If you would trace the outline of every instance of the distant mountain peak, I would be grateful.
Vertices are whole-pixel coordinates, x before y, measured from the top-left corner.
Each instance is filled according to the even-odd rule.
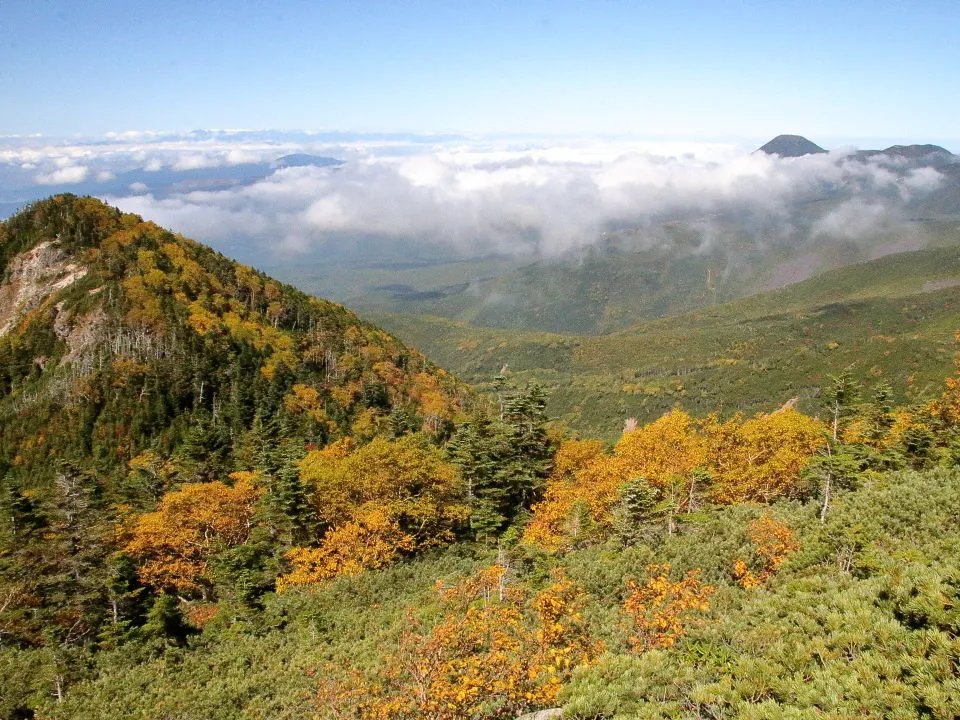
[[[779,135],[758,149],[767,154],[777,155],[781,157],[798,157],[810,154],[826,153],[828,151],[802,136],[796,135],[785,135]]]
[[[273,161],[273,166],[278,168],[299,167],[334,167],[343,165],[344,161],[331,157],[319,156],[303,153],[295,153],[282,156]]]
[[[933,167],[943,171],[952,168],[954,173],[959,164],[960,156],[955,155],[943,147],[932,144],[914,144],[906,145],[896,144],[881,150],[860,150],[854,155],[857,159],[877,162],[884,166],[907,167]]]

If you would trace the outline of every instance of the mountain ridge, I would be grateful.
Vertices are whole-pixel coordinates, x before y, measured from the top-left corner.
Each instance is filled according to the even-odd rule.
[[[0,318],[0,411],[32,398],[54,419],[68,413],[80,385],[119,382],[124,391],[106,394],[135,418],[146,411],[130,387],[150,388],[164,421],[153,415],[151,423],[170,422],[173,429],[199,421],[225,424],[234,432],[244,431],[258,414],[280,413],[294,435],[319,444],[350,432],[358,418],[375,432],[395,409],[440,431],[457,413],[466,390],[418,353],[336,303],[310,297],[196,243],[90,198],[62,195],[35,204],[0,225],[0,297],[5,302]],[[15,474],[29,471],[32,464],[15,448],[31,425],[29,413],[5,432],[4,451],[24,458]],[[35,392],[53,378],[69,390],[60,398],[39,399]],[[101,458],[112,472],[144,448],[135,440],[117,459]],[[433,403],[429,419],[421,415],[424,402]],[[89,434],[75,449],[74,454],[94,441]],[[89,433],[101,422],[93,418]]]

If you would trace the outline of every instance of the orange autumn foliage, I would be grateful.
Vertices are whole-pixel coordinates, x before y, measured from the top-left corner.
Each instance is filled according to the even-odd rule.
[[[533,516],[524,531],[524,540],[553,553],[568,548],[574,543],[606,532],[613,521],[613,512],[627,483],[641,478],[658,492],[667,512],[690,512],[695,494],[708,490],[715,503],[768,502],[780,497],[794,497],[804,490],[798,480],[807,462],[824,445],[826,428],[820,421],[788,408],[744,420],[739,415],[723,423],[711,417],[699,422],[677,409],[645,426],[626,430],[611,455],[602,452],[597,442],[568,441],[560,446],[543,500],[532,508]],[[709,489],[697,484],[700,471],[709,482]]]
[[[503,567],[493,565],[451,589],[438,588],[444,613],[439,622],[428,630],[409,630],[402,635],[396,652],[388,656],[375,676],[365,676],[356,670],[338,674],[322,682],[316,700],[320,718],[355,718],[359,720],[396,720],[412,718],[431,720],[514,717],[530,710],[555,704],[558,692],[575,667],[588,664],[602,652],[602,646],[591,640],[582,616],[583,592],[577,585],[559,576],[550,586],[532,596],[524,589],[508,585]]]
[[[697,424],[690,416],[680,410],[674,410],[648,425],[625,432],[610,456],[602,452],[599,444],[592,441],[573,441],[563,444],[557,454],[554,472],[549,480],[544,500],[533,507],[533,518],[525,530],[524,539],[549,551],[558,551],[583,536],[585,518],[596,530],[603,531],[611,520],[612,509],[620,498],[622,488],[628,481],[643,478],[667,497],[673,498],[678,509],[685,509],[690,495],[686,491],[693,472],[707,462],[707,442],[697,434]]]
[[[630,619],[630,643],[635,652],[671,647],[686,634],[688,625],[699,615],[709,610],[709,598],[715,591],[714,586],[704,585],[698,580],[699,570],[690,571],[680,580],[674,581],[669,578],[670,564],[648,566],[648,578],[643,585],[631,580],[628,584],[630,593],[623,606]]]
[[[411,553],[421,548],[409,533],[404,532],[386,512],[382,510],[353,519],[337,526],[324,535],[317,547],[296,546],[283,555],[290,565],[290,571],[277,577],[275,584],[276,592],[281,593],[297,587],[309,587],[340,577],[358,576],[364,571],[379,569],[387,566],[404,554]]]
[[[198,602],[190,604],[186,607],[185,612],[186,618],[190,625],[196,628],[203,629],[218,612],[219,606],[215,603],[206,603]]]
[[[797,484],[800,473],[810,459],[826,443],[826,427],[822,422],[791,409],[786,409],[769,414],[760,414],[746,421],[736,417],[724,423],[709,419],[704,423],[710,454],[709,467],[713,476],[712,496],[715,502],[722,504],[749,502],[768,503],[779,497],[795,497],[800,490]]]
[[[325,534],[318,548],[294,547],[285,556],[292,566],[291,572],[279,577],[276,582],[277,592],[282,592],[290,587],[313,584],[341,576],[355,576],[366,570],[384,567],[394,560],[400,553],[413,551],[417,547],[414,538],[402,530],[386,509],[372,504],[357,511],[352,520],[336,527]]]
[[[432,432],[437,430],[443,422],[451,420],[459,408],[459,404],[451,399],[441,384],[442,370],[433,374],[422,372],[413,375],[410,395],[417,402],[420,412],[424,419],[423,427],[424,431]]]
[[[927,414],[939,420],[944,424],[953,425],[960,424],[960,355],[954,360],[955,374],[946,379],[944,391],[939,398],[928,404],[926,410]],[[960,331],[955,336],[955,342],[960,343]]]
[[[135,519],[127,530],[123,550],[140,560],[139,577],[146,584],[159,590],[168,589],[180,594],[206,593],[205,573],[208,559],[219,550],[242,544],[248,539],[252,525],[254,504],[263,492],[254,482],[251,473],[234,473],[235,483],[232,487],[221,482],[186,484],[178,490],[164,494],[154,512],[144,514]]]
[[[603,517],[616,497],[617,490],[624,481],[622,464],[603,453],[602,443],[595,441],[563,441],[555,455],[553,471],[549,479],[543,501],[533,506],[533,517],[524,530],[524,540],[552,552],[560,549],[579,536],[581,528],[576,527],[578,520],[571,511],[578,504],[586,509],[594,522]]]
[[[761,568],[754,573],[743,559],[738,559],[734,565],[734,576],[742,587],[750,588],[759,586],[772,576],[789,556],[799,548],[792,532],[788,526],[773,519],[769,512],[765,512],[761,517],[753,521],[748,528],[747,534],[754,548],[754,552]]]

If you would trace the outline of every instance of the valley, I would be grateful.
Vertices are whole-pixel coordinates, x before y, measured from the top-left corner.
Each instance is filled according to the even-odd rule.
[[[795,285],[696,311],[644,322],[606,336],[578,336],[482,328],[435,317],[377,314],[369,316],[468,382],[487,390],[504,365],[518,382],[538,382],[548,391],[548,413],[586,436],[614,439],[629,416],[649,422],[676,405],[696,414],[770,411],[793,396],[807,412],[816,412],[825,380],[845,368],[877,382],[890,382],[903,400],[921,400],[935,386],[944,362],[954,350],[953,336],[960,300],[960,245],[893,255],[861,264],[836,269]]]

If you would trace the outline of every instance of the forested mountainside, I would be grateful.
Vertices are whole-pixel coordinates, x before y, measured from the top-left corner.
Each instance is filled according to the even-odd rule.
[[[960,568],[955,560],[960,540],[960,373],[900,402],[885,376],[850,367],[824,377],[818,405],[806,413],[776,399],[757,414],[669,411],[646,423],[629,418],[614,444],[572,437],[548,426],[543,393],[536,387],[517,389],[501,373],[486,401],[389,335],[338,306],[308,297],[176,235],[88,198],[58,196],[33,206],[1,225],[0,428],[0,718],[261,718],[506,720],[533,710],[561,707],[566,718],[954,718],[960,715]]]
[[[6,717],[92,718],[117,717],[216,719],[261,717],[507,719],[537,708],[561,707],[564,718],[707,718],[892,717],[950,719],[960,713],[958,675],[960,496],[960,376],[949,379],[939,399],[921,407],[893,407],[882,385],[869,392],[846,374],[833,379],[826,423],[789,409],[749,418],[695,420],[677,410],[646,426],[628,427],[612,451],[595,441],[565,440],[553,448],[552,469],[530,517],[499,536],[498,544],[462,542],[377,568],[303,578],[244,602],[231,595],[183,600],[159,593],[145,619],[109,624],[94,647],[4,646],[0,653]],[[185,513],[181,491],[167,494],[156,512],[141,516],[140,525]],[[462,478],[480,478],[491,464],[459,442]],[[248,539],[213,556],[220,572],[237,573],[236,559],[252,545]],[[128,543],[119,556],[135,561],[136,544]]]
[[[3,647],[45,647],[68,653],[107,642],[102,633],[144,624],[152,609],[161,612],[163,598],[253,597],[275,581],[277,561],[289,548],[314,544],[326,530],[356,517],[394,533],[399,545],[380,552],[385,557],[440,541],[469,513],[451,470],[432,472],[440,460],[437,448],[472,403],[465,386],[392,337],[338,305],[307,296],[193,242],[89,198],[57,196],[34,205],[0,225],[0,638]],[[365,482],[330,505],[316,497],[317,487],[304,485],[297,463],[331,444],[330,459],[355,466]],[[379,462],[407,462],[407,477],[384,476],[385,487],[373,488]],[[369,517],[357,509],[378,492],[392,494],[393,506]],[[208,560],[218,549],[245,544],[245,551],[214,570]],[[151,509],[158,512],[137,537],[126,534],[127,522]],[[115,551],[125,546],[142,561],[139,573]],[[190,513],[189,532],[164,513]],[[376,557],[349,558],[361,567],[378,562]]]
[[[182,479],[201,480],[239,460],[245,431],[259,426],[261,434],[320,444],[343,436],[424,428],[442,435],[463,406],[466,390],[420,355],[338,305],[313,298],[214,253],[207,248],[89,198],[59,196],[32,206],[0,226],[0,262],[3,323],[0,327],[0,389],[3,393],[4,456],[14,477],[45,476],[50,456],[69,463],[86,457],[98,471],[111,473],[148,448],[160,454],[186,442],[192,448],[170,472]]]

